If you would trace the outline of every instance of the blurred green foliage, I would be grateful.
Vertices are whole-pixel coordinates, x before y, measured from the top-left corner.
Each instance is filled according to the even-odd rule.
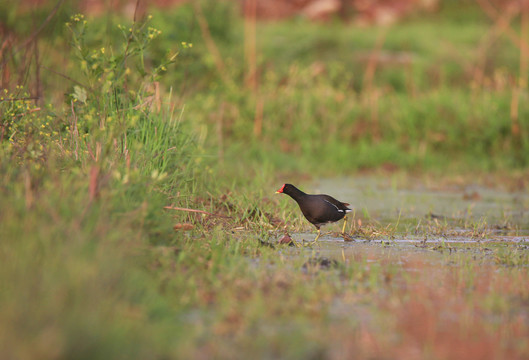
[[[236,86],[225,83],[211,51],[204,42],[205,35],[196,23],[191,5],[179,7],[173,12],[155,13],[155,20],[165,34],[183,33],[187,42],[194,45],[179,60],[184,71],[166,74],[167,85],[174,86],[186,107],[186,117],[192,122],[208,129],[208,144],[226,147],[226,153],[246,157],[248,161],[269,162],[277,169],[289,168],[297,172],[330,173],[345,172],[388,165],[406,169],[465,171],[469,169],[491,171],[526,167],[529,147],[528,136],[526,90],[521,91],[519,106],[520,132],[512,133],[511,102],[519,73],[519,49],[506,38],[490,31],[492,24],[475,5],[466,4],[466,16],[455,15],[454,4],[448,2],[439,13],[413,18],[388,28],[360,28],[337,21],[324,24],[309,22],[303,19],[257,23],[256,54],[259,87],[254,91],[244,83],[249,64],[245,52],[245,35],[242,20],[215,2],[202,4],[202,10],[210,23],[210,35],[219,51],[226,75]],[[378,59],[372,79],[366,75],[372,55]],[[256,118],[262,118],[262,130],[256,137],[254,130]],[[159,40],[161,49],[174,42],[168,37]],[[182,23],[186,23],[190,31],[182,31]],[[241,155],[241,146],[250,150]],[[377,41],[383,45],[376,50]]]
[[[327,173],[347,173],[359,169],[389,166],[412,170],[449,171],[479,170],[492,171],[526,167],[528,159],[527,91],[522,88],[518,107],[519,131],[512,130],[511,105],[519,74],[519,49],[505,37],[492,31],[493,23],[471,2],[465,2],[463,17],[459,4],[444,1],[439,13],[414,15],[399,24],[384,28],[362,28],[336,20],[323,24],[296,18],[279,22],[257,22],[256,53],[257,89],[249,88],[246,82],[249,66],[246,48],[249,42],[239,10],[233,2],[202,2],[185,4],[169,11],[152,9],[152,25],[162,33],[151,39],[148,49],[136,38],[138,47],[127,52],[142,52],[141,59],[165,75],[160,79],[163,89],[170,89],[180,106],[185,104],[185,118],[195,133],[203,134],[207,153],[245,156],[247,161],[257,164],[263,160],[279,170],[287,164],[295,172],[318,172],[323,161]],[[84,37],[86,54],[77,54],[83,59],[78,68],[67,67],[72,77],[90,88],[95,85],[82,83],[83,72],[92,71],[94,80],[103,74],[105,78],[92,93],[106,93],[113,78],[144,76],[144,64],[127,64],[113,53],[112,44],[127,47],[127,29],[116,26],[121,21],[115,14],[93,19],[93,31]],[[57,88],[65,84],[55,75],[41,80],[45,85],[45,96],[56,98]],[[46,67],[55,68],[53,50],[47,50]],[[102,74],[101,69],[112,62],[116,72]],[[179,56],[174,70],[166,71],[175,54]],[[201,26],[197,10],[207,24],[207,29]],[[250,150],[241,155],[240,147]],[[77,84],[77,90],[82,92],[83,87]]]

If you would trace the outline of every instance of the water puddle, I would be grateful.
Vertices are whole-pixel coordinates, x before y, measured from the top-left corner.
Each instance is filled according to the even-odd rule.
[[[445,190],[435,190],[419,184],[411,184],[405,187],[399,186],[391,179],[386,179],[371,177],[322,179],[316,183],[315,192],[330,194],[345,202],[349,202],[355,211],[354,217],[373,219],[383,225],[397,222],[423,222],[427,220],[437,220],[437,222],[450,224],[455,222],[486,226],[491,232],[500,233],[510,229],[516,229],[525,235],[529,233],[529,194],[525,192],[509,192],[473,185],[460,186]],[[454,228],[453,231],[464,231],[459,228]]]
[[[435,261],[439,253],[466,253],[486,255],[492,250],[510,243],[524,251],[529,251],[529,194],[525,192],[510,192],[472,185],[461,186],[442,190],[434,189],[418,184],[407,186],[397,186],[395,180],[370,177],[346,178],[322,179],[315,184],[313,192],[329,194],[344,202],[349,202],[354,211],[349,217],[358,225],[375,224],[374,228],[391,228],[391,231],[369,238],[353,233],[353,241],[344,241],[338,233],[331,233],[321,237],[316,245],[305,249],[300,253],[343,261],[349,257],[362,255],[364,259],[376,261],[389,256],[398,262],[413,254],[428,254],[429,261]],[[290,234],[297,243],[310,242],[315,238],[315,232]],[[341,224],[324,227],[322,231],[337,231]]]

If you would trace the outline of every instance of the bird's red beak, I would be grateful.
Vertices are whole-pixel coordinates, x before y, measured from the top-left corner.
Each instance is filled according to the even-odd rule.
[[[280,189],[275,192],[278,193],[283,193],[283,192],[285,185],[285,183]]]

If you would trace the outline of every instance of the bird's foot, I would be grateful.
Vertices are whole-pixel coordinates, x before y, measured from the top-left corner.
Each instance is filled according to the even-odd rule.
[[[304,247],[308,247],[312,248],[313,245],[318,245],[318,247],[320,246],[318,240],[311,241],[307,241],[303,240],[302,246]]]
[[[299,248],[304,246],[303,242],[301,243],[298,242],[294,240],[292,240],[292,244],[296,247]]]
[[[290,246],[296,247],[298,248],[303,247],[303,244],[298,242],[293,239],[291,239],[291,241],[287,244]]]

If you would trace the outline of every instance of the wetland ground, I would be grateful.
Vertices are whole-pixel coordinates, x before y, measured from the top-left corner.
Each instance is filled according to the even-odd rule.
[[[326,320],[324,340],[325,357],[341,359],[355,354],[358,358],[383,359],[482,359],[527,358],[529,346],[525,338],[529,329],[529,238],[527,216],[529,197],[525,191],[513,192],[495,188],[464,184],[439,187],[441,183],[406,185],[387,178],[373,177],[338,178],[315,181],[315,193],[329,193],[345,201],[351,199],[356,210],[351,228],[354,241],[344,241],[336,232],[320,237],[319,243],[311,248],[284,247],[277,251],[286,263],[298,263],[297,269],[307,283],[337,276],[341,284],[341,291],[321,295],[329,298],[322,310]],[[290,234],[297,241],[312,240],[315,232]]]

